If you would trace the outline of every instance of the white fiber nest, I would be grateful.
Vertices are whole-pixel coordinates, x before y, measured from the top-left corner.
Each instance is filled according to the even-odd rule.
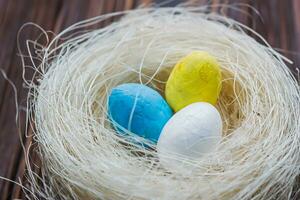
[[[46,47],[36,44],[41,65],[35,67],[39,84],[31,84],[30,109],[35,128],[35,139],[42,162],[42,172],[44,179],[37,181],[34,173],[29,170],[29,177],[36,198],[41,197],[48,199],[176,199],[289,199],[296,198],[298,188],[295,186],[300,169],[300,90],[297,82],[284,62],[285,58],[268,46],[259,43],[246,34],[246,29],[264,42],[263,38],[250,29],[231,19],[212,13],[207,13],[205,8],[177,7],[175,8],[146,8],[104,15],[73,25],[54,38]],[[192,165],[198,169],[192,174],[171,173],[160,164],[154,145],[150,144],[151,148],[143,148],[116,134],[107,117],[107,97],[112,87],[128,82],[138,82],[149,86],[163,93],[164,87],[170,71],[177,61],[194,50],[206,51],[215,56],[221,65],[223,74],[222,89],[217,105],[223,120],[223,139],[216,151],[206,155],[198,160],[186,160],[187,165]],[[77,33],[83,28],[89,27],[109,18],[126,14],[121,20],[104,28]],[[78,34],[59,45],[59,42],[63,37],[74,33]],[[135,139],[144,140],[134,135]]]

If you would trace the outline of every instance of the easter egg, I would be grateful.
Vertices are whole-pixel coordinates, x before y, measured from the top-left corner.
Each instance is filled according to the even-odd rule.
[[[183,58],[176,64],[171,73],[167,81],[165,91],[166,100],[171,107],[176,112],[186,106],[192,103],[199,102],[207,102],[213,105],[215,104],[219,95],[221,88],[221,71],[220,66],[216,59],[207,52],[199,51],[195,51]]]
[[[190,159],[199,159],[206,153],[212,152],[221,140],[222,134],[222,122],[220,114],[214,106],[205,102],[197,102],[189,105],[173,115],[173,116],[165,125],[159,138],[157,145],[157,150],[160,161],[166,168],[172,171],[181,171],[187,169],[183,162],[182,164],[180,159],[176,159],[176,157]]]
[[[109,116],[114,125],[118,131],[118,133],[124,134],[124,129],[137,135],[143,137],[157,143],[157,140],[165,123],[170,119],[173,113],[171,109],[167,103],[161,95],[157,92],[149,87],[140,84],[132,83],[126,83],[118,86],[112,89],[110,94],[108,98],[108,110]]]

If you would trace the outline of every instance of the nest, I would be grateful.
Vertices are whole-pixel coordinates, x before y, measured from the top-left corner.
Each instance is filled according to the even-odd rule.
[[[42,63],[35,67],[39,80],[37,84],[30,83],[31,91],[29,99],[30,111],[28,118],[32,117],[35,128],[35,139],[42,162],[42,178],[38,183],[36,176],[31,170],[28,171],[34,198],[42,197],[49,199],[201,199],[290,199],[295,198],[296,192],[295,184],[300,171],[300,90],[297,81],[292,75],[285,63],[285,58],[271,48],[262,37],[249,28],[231,19],[212,13],[207,13],[205,8],[183,7],[174,8],[146,8],[104,15],[78,23],[68,28],[58,35],[46,46],[36,45]],[[197,169],[191,174],[170,173],[159,161],[155,145],[133,134],[129,136],[146,143],[149,148],[143,148],[127,139],[116,134],[107,116],[107,96],[112,88],[122,83],[133,82],[144,84],[155,89],[163,94],[166,81],[172,68],[180,58],[195,50],[205,51],[216,57],[222,68],[222,89],[217,105],[223,120],[223,138],[216,151],[208,154],[197,160],[187,160],[187,164],[192,165]],[[124,15],[120,20],[104,28],[78,32],[83,28],[92,26],[112,17]],[[74,37],[61,44],[57,42],[67,35],[76,33]],[[264,44],[258,42],[246,34],[247,30],[261,40]]]

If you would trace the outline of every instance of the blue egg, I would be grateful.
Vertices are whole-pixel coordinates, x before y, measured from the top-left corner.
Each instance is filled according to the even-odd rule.
[[[164,99],[159,93],[147,86],[135,83],[126,83],[113,88],[108,98],[108,111],[110,119],[115,123],[129,131],[152,141],[156,143],[165,124],[170,119],[173,114],[172,110]],[[124,131],[120,131],[117,127],[118,132],[124,134]]]

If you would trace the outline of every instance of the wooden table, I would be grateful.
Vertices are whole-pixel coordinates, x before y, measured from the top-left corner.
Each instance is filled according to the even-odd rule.
[[[23,86],[21,61],[18,55],[17,42],[17,32],[24,23],[29,22],[33,22],[39,25],[46,30],[50,30],[56,33],[61,31],[75,22],[105,13],[136,8],[140,3],[149,4],[155,2],[165,2],[164,6],[173,6],[180,2],[175,0],[171,1],[131,0],[0,0],[0,67],[14,84],[17,92],[17,103],[19,106],[19,120],[17,125],[15,120],[16,110],[15,94],[12,86],[0,74],[0,176],[16,181],[23,176],[25,166],[23,150],[20,144],[20,138],[27,146],[31,141],[31,137],[25,137],[26,98],[27,90]],[[289,66],[294,73],[296,73],[296,67],[300,65],[300,0],[212,0],[208,1],[204,0],[198,0],[198,5],[209,4],[215,6],[210,9],[214,12],[221,12],[251,27],[267,39],[268,42],[289,58],[295,63]],[[0,195],[1,199],[5,199],[22,198],[20,187],[8,181],[0,179]],[[36,39],[40,31],[31,27],[23,30],[20,36],[21,50],[24,50],[26,39]],[[241,12],[225,7],[214,7],[218,4],[240,4]],[[245,6],[241,6],[241,4],[247,4],[258,10],[259,14],[249,7]],[[28,79],[32,76],[32,71],[29,70],[25,77]],[[102,24],[104,26],[110,23],[110,20]]]

